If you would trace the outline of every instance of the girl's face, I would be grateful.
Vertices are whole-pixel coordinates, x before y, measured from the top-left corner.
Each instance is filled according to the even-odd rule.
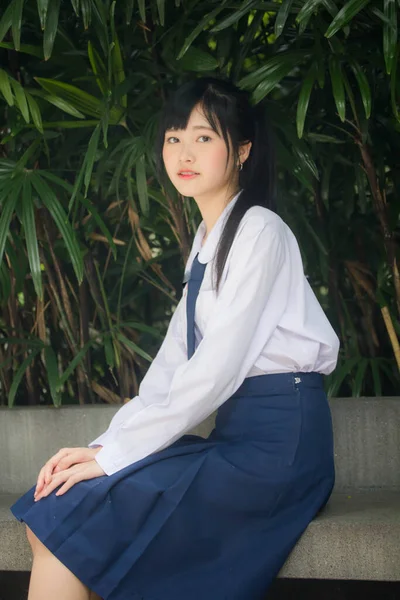
[[[201,108],[196,105],[191,114],[186,129],[174,130],[167,130],[164,137],[163,156],[164,164],[169,178],[178,191],[183,195],[197,199],[214,197],[217,193],[221,194],[235,192],[238,187],[238,169],[231,150],[228,165],[227,160],[228,153],[223,137],[215,133],[208,122]]]

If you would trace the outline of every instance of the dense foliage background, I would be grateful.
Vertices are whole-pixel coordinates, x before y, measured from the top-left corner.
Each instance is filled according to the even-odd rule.
[[[398,394],[400,361],[399,335],[400,288],[398,243],[400,202],[400,91],[398,23],[399,4],[394,0],[287,0],[272,2],[213,0],[124,0],[14,0],[7,2],[0,19],[0,402],[4,404],[49,404],[123,401],[137,394],[138,385],[161,340],[180,294],[182,271],[200,216],[193,200],[185,201],[171,189],[162,189],[155,175],[153,144],[158,112],[169,90],[199,74],[223,75],[252,92],[255,103],[262,103],[272,123],[279,170],[279,212],[294,231],[300,243],[307,276],[342,341],[339,369],[327,380],[330,395]]]

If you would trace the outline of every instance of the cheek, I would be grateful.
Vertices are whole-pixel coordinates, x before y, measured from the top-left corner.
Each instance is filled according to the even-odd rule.
[[[227,155],[226,146],[216,145],[206,153],[204,158],[207,160],[208,164],[212,166],[215,169],[221,170],[224,172],[226,167]]]
[[[168,173],[169,169],[173,154],[170,147],[164,147],[163,149],[162,156],[165,168]]]

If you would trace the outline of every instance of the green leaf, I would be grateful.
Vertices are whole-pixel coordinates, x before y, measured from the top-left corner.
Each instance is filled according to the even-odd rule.
[[[0,69],[0,90],[9,106],[13,106],[14,104],[14,97],[13,97],[11,88],[8,74],[4,71],[5,70]]]
[[[349,0],[342,8],[333,20],[325,33],[325,37],[330,38],[338,31],[348,24],[355,15],[359,12],[368,4],[370,0]]]
[[[239,21],[243,17],[250,13],[253,8],[256,3],[257,5],[257,0],[251,0],[242,4],[239,9],[233,12],[210,30],[212,34],[231,27]]]
[[[60,0],[51,0],[48,11],[47,16],[44,32],[43,45],[43,51],[46,62],[50,57],[52,53],[54,43],[57,32],[58,26],[59,13],[60,5]]]
[[[334,1],[332,0],[322,0],[322,4],[325,6],[326,10],[330,13],[332,17],[335,17],[337,15],[338,11],[338,9]]]
[[[135,321],[123,321],[119,323],[120,327],[130,328],[138,330],[149,334],[154,337],[158,340],[162,340],[164,336],[160,332],[159,330],[152,326],[148,326],[143,323]]]
[[[12,33],[14,45],[16,50],[19,51],[20,47],[21,26],[22,20],[22,13],[24,2],[24,0],[13,0],[12,27]]]
[[[49,0],[37,0],[38,12],[42,31],[43,29],[44,31],[45,27],[45,26],[48,8],[49,4]]]
[[[30,268],[35,290],[38,297],[43,301],[43,293],[40,261],[39,254],[34,211],[34,205],[32,199],[31,183],[28,177],[25,175],[22,190],[22,218],[26,242],[27,251]]]
[[[2,42],[6,34],[9,30],[12,25],[13,20],[13,16],[14,6],[13,2],[10,2],[4,12],[1,18],[0,23],[0,42]]]
[[[113,40],[114,44],[111,53],[111,60],[112,70],[114,81],[117,86],[125,81],[125,75],[123,61],[119,41],[115,33]],[[124,108],[128,107],[127,106],[127,96],[125,93],[121,98],[121,103]]]
[[[10,81],[14,92],[16,104],[20,110],[23,117],[26,123],[30,123],[29,111],[27,102],[25,94],[23,89],[20,83],[11,77]]]
[[[383,27],[383,47],[386,69],[387,74],[390,74],[393,65],[393,61],[395,56],[398,37],[397,24],[397,13],[396,0],[384,0],[384,14],[388,22],[384,22]]]
[[[67,216],[58,199],[52,189],[37,172],[31,175],[31,181],[39,196],[41,201],[49,211],[53,218],[57,227],[60,232],[71,260],[75,273],[79,283],[83,280],[83,264],[82,257],[77,239],[73,229],[67,218]]]
[[[277,39],[282,33],[289,15],[291,7],[293,3],[293,0],[283,0],[276,17],[275,24],[275,33]]]
[[[362,358],[359,363],[352,388],[352,392],[354,397],[360,397],[361,391],[363,386],[365,374],[369,363],[368,359]]]
[[[19,52],[34,56],[38,58],[43,59],[43,51],[40,47],[28,44],[21,44],[20,47]],[[15,50],[14,44],[10,42],[0,42],[0,47],[6,49]]]
[[[121,333],[117,333],[116,338],[128,348],[134,352],[141,356],[150,362],[153,360],[151,356],[144,351],[136,344],[130,340],[125,336]]]
[[[215,18],[225,7],[227,0],[223,0],[221,4],[212,11],[206,14],[204,18],[200,22],[193,30],[187,38],[186,38],[182,47],[176,58],[178,60],[182,58],[196,38],[205,30],[210,21],[215,19]],[[140,6],[140,0],[139,1]]]
[[[34,349],[22,363],[16,372],[11,386],[8,398],[8,407],[10,408],[14,405],[15,397],[22,379],[27,369],[40,351],[40,349]]]
[[[329,58],[329,69],[331,78],[333,94],[339,116],[342,122],[346,121],[345,120],[345,113],[346,109],[344,84],[342,75],[341,66],[339,60],[336,56],[332,55]]]
[[[16,189],[7,197],[3,198],[1,205],[0,222],[0,264],[1,264],[3,257],[5,245],[9,231],[11,220],[14,214],[15,208],[17,204],[18,199],[19,187],[18,189],[18,194]]]
[[[375,396],[379,396],[378,397],[382,396],[382,387],[379,367],[376,360],[376,359],[371,358],[373,359],[370,359],[370,365],[374,384],[374,388]]]
[[[107,95],[109,87],[108,85],[106,68],[99,54],[92,44],[89,39],[88,46],[88,55],[91,66],[96,78],[97,85],[104,96]]]
[[[8,301],[10,297],[12,288],[11,287],[11,279],[9,270],[4,260],[0,265],[0,306],[5,306]],[[13,362],[13,356],[11,356],[9,362]],[[0,369],[3,367],[0,365]]]
[[[34,155],[42,140],[37,136],[35,136],[35,139],[25,151],[22,156],[18,160],[18,161],[15,165],[15,172],[24,170],[28,162]]]
[[[93,217],[95,221],[104,235],[107,239],[113,252],[114,259],[116,258],[117,252],[116,246],[108,229],[105,223],[98,212],[95,206],[86,198],[82,194],[78,194],[78,199]],[[73,186],[68,183],[62,179],[51,173],[46,171],[39,171],[40,175],[45,178],[66,190],[70,195],[73,191]]]
[[[72,121],[62,120],[58,121],[44,122],[43,125],[43,129],[52,129],[63,128],[67,129],[86,128],[86,127],[91,128],[95,127],[99,124],[99,120],[88,120],[76,121],[78,120]],[[26,127],[30,127],[29,125]]]
[[[149,205],[147,185],[146,174],[145,160],[145,156],[143,155],[136,161],[136,180],[140,206],[142,211],[144,215],[148,215],[149,211]]]
[[[160,23],[161,26],[164,26],[165,22],[165,0],[157,0],[157,6]]]
[[[105,335],[103,338],[103,343],[105,354],[106,362],[109,368],[113,369],[115,365],[115,356],[114,347],[111,339],[109,335]]]
[[[288,71],[311,55],[311,51],[303,51],[299,50],[297,51],[281,52],[266,61],[263,66],[248,74],[239,81],[239,86],[243,88],[251,90],[256,86],[265,82],[265,79],[275,76],[275,73],[283,68],[288,67]]]
[[[317,69],[315,63],[313,63],[306,76],[304,80],[298,100],[296,121],[297,125],[297,129],[298,137],[301,138],[303,134],[304,129],[304,125],[308,107],[313,86],[315,81]]]
[[[400,42],[397,46],[395,57],[391,73],[391,79],[390,83],[391,89],[391,100],[392,110],[394,115],[398,122],[400,122],[400,116],[399,111],[397,105],[396,96],[397,76],[397,72],[398,62],[400,51]]]
[[[321,4],[322,0],[306,0],[296,18],[296,22],[301,26],[299,32],[301,36],[304,31],[311,17],[316,10],[319,5]]]
[[[218,61],[210,54],[193,46],[191,46],[184,55],[177,63],[182,67],[183,70],[199,72],[202,71],[210,71],[218,69]]]
[[[146,24],[146,17],[145,4],[145,0],[138,0],[138,4],[139,12],[140,17],[144,24],[145,22]]]
[[[351,66],[355,75],[360,91],[362,100],[364,107],[366,118],[369,119],[371,114],[371,93],[369,84],[367,78],[360,65],[357,61],[352,59],[350,62],[350,66]]]
[[[45,93],[40,90],[35,90],[30,92],[41,97],[45,100],[58,108],[64,112],[80,119],[84,119],[85,115],[83,114],[75,108],[68,102],[60,97]]]
[[[134,4],[134,0],[125,0],[125,21],[128,26],[131,22],[133,12]]]
[[[86,198],[90,183],[94,162],[95,160],[99,142],[100,131],[100,127],[101,126],[97,125],[93,132],[89,142],[88,147],[85,158],[85,173],[84,177],[85,193]]]
[[[93,340],[89,340],[83,347],[76,355],[70,363],[64,372],[59,378],[58,383],[57,389],[59,392],[61,388],[66,382],[72,374],[76,367],[81,363],[91,346],[93,346],[94,342]]]
[[[276,69],[274,73],[270,73],[265,79],[264,81],[259,84],[254,91],[253,96],[256,104],[260,102],[279,84],[281,80],[289,74],[293,69],[293,65],[289,64],[285,64]]]
[[[74,11],[77,17],[78,15],[79,17],[80,4],[80,0],[71,0],[71,3]]]
[[[32,118],[34,124],[38,131],[43,134],[43,127],[41,115],[39,108],[36,102],[32,96],[28,93],[26,93],[26,97],[29,108]]]
[[[332,378],[328,387],[327,394],[330,397],[335,397],[340,387],[345,379],[357,364],[360,360],[360,356],[354,356],[350,358],[347,358],[343,364],[337,367]]]
[[[37,77],[36,80],[46,91],[52,95],[60,97],[68,102],[81,112],[93,116],[100,116],[100,102],[97,98],[73,85],[56,80],[48,79]]]
[[[78,110],[84,114],[96,117],[100,117],[104,110],[102,104],[98,98],[72,85],[56,80],[37,77],[35,80],[48,92],[52,95],[60,97],[68,102]],[[110,122],[113,124],[118,124],[122,116],[123,112],[115,107],[110,108]]]
[[[57,358],[55,353],[51,346],[46,346],[44,350],[45,358],[45,362],[49,385],[51,395],[53,402],[54,406],[61,406],[61,400],[59,392],[59,378]]]
[[[92,5],[91,0],[81,0],[81,8],[84,26],[84,29],[87,30],[89,26],[91,21],[92,11]]]
[[[324,134],[320,134],[312,132],[307,133],[307,139],[309,139],[318,143],[342,144],[345,142],[332,136]]]

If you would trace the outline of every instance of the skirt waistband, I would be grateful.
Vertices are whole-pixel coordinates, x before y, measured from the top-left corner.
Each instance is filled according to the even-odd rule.
[[[297,372],[293,373],[281,373],[265,374],[246,378],[238,389],[231,397],[235,397],[244,395],[249,396],[263,394],[281,394],[292,393],[301,387],[314,388],[323,388],[323,377],[320,373],[314,372]]]

